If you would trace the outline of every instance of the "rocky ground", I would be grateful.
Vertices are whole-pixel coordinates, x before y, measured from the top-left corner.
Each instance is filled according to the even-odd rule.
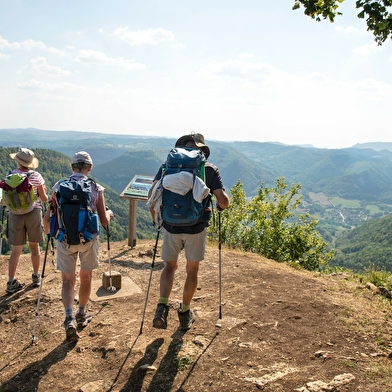
[[[63,327],[64,314],[60,296],[61,278],[52,261],[54,257],[49,249],[38,314],[35,313],[39,289],[28,285],[25,290],[9,295],[4,292],[0,297],[0,391],[117,391],[251,391],[262,390],[268,392],[305,391],[392,391],[392,309],[390,300],[374,293],[361,284],[351,281],[343,274],[325,276],[297,270],[256,255],[225,249],[221,250],[222,280],[222,307],[219,302],[219,252],[216,244],[209,244],[205,261],[201,264],[199,284],[192,306],[198,318],[192,328],[185,333],[179,330],[176,311],[181,297],[184,274],[184,260],[182,254],[172,295],[168,330],[152,329],[152,320],[158,298],[159,275],[162,268],[159,243],[143,325],[142,319],[150,273],[154,240],[145,240],[130,249],[125,242],[111,243],[111,271],[120,273],[122,288],[113,294],[101,289],[102,278],[109,270],[107,246],[101,243],[100,266],[94,273],[94,285],[89,308],[94,320],[81,332],[78,343],[66,343]],[[31,282],[31,266],[28,255],[22,255],[16,276],[27,283]],[[1,263],[1,283],[5,290],[8,256],[3,255]]]

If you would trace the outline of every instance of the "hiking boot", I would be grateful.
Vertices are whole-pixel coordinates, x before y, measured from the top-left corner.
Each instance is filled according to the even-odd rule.
[[[156,310],[155,315],[153,321],[153,327],[155,328],[162,329],[166,329],[167,327],[167,319],[169,311],[169,306],[165,304],[158,304]]]
[[[64,326],[66,334],[66,340],[70,342],[74,342],[78,341],[79,337],[79,335],[77,331],[77,327],[75,319],[71,316],[67,316],[64,322]]]
[[[190,329],[192,325],[192,324],[195,320],[195,315],[191,308],[186,311],[187,312],[182,312],[179,310],[178,309],[178,314],[180,325],[179,329],[185,331]]]
[[[11,294],[18,291],[23,289],[25,285],[24,283],[20,283],[17,279],[15,279],[11,282],[7,282],[6,292]]]
[[[78,327],[81,328],[85,327],[92,319],[92,316],[88,313],[80,313],[78,310],[75,315],[76,322]]]
[[[34,274],[33,272],[32,277],[32,285],[33,287],[37,287],[39,286],[41,282],[41,278],[39,272],[38,274]]]

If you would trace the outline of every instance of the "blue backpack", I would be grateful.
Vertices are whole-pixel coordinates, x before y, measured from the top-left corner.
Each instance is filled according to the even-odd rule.
[[[205,164],[206,160],[204,155],[199,149],[184,147],[177,147],[170,150],[165,163],[162,168],[162,205],[161,212],[163,221],[167,224],[174,226],[191,226],[203,221],[208,222],[210,217],[209,206],[211,199],[210,194],[200,202],[196,201],[193,196],[193,184],[189,190],[186,188],[184,192],[178,192],[165,188],[165,177],[171,176],[171,178],[181,172],[187,172],[191,174],[191,183],[194,184],[197,176],[204,184],[205,178]]]
[[[97,186],[94,180],[90,179],[78,180],[70,178],[59,182],[59,186],[52,199],[51,204],[50,231],[50,235],[59,241],[71,245],[83,244],[92,240],[99,232],[99,220],[98,216],[92,209],[92,186]]]

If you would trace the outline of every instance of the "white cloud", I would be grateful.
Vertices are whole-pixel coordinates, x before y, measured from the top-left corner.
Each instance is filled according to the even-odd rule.
[[[8,55],[5,55],[7,54],[0,53],[0,59],[8,59],[12,56]]]
[[[243,79],[257,81],[265,80],[265,78],[275,73],[279,73],[281,72],[266,63],[259,62],[259,63],[246,62],[237,60],[232,60],[222,63],[210,64],[200,69],[199,75],[210,78],[224,78]]]
[[[242,58],[254,58],[254,55],[250,53],[242,53],[237,57]]]
[[[33,79],[27,82],[22,82],[18,84],[18,88],[32,92],[57,93],[64,94],[73,94],[78,92],[82,92],[87,90],[86,88],[70,83],[62,82],[64,83],[49,83]]]
[[[112,87],[109,85],[105,85],[101,87],[96,87],[94,88],[82,86],[68,82],[50,83],[34,79],[27,82],[22,82],[18,84],[18,88],[26,91],[27,92],[33,93],[34,97],[46,97],[57,101],[63,98],[70,99],[76,99],[80,97],[98,97],[109,96],[112,92]],[[90,101],[86,100],[85,103]]]
[[[113,58],[108,56],[104,53],[91,50],[80,50],[75,60],[82,63],[104,63],[112,65],[121,67],[125,69],[132,70],[143,70],[147,68],[145,64],[135,62],[135,60],[128,60],[121,57]]]
[[[344,28],[345,27],[340,26],[336,26],[335,30],[346,34],[358,34],[363,31],[363,29],[359,29],[353,26],[349,26]]]
[[[375,101],[383,101],[388,98],[391,99],[392,97],[392,85],[369,78],[370,79],[365,79],[360,82],[355,84],[355,88],[357,89],[359,95],[361,95],[368,100]]]
[[[66,70],[64,70],[57,66],[52,66],[48,64],[46,58],[44,57],[36,57],[35,59],[31,59],[30,62],[30,66],[29,68],[31,71],[47,75],[62,76],[66,76],[71,74],[71,72]]]
[[[325,74],[318,72],[313,72],[313,73],[307,76],[307,79],[320,82],[329,82],[329,80]]]
[[[30,39],[25,40],[20,43],[16,42],[11,43],[0,35],[0,49],[6,49],[4,48],[15,49],[23,49],[29,51],[36,49],[44,51],[64,57],[68,55],[65,51],[52,47],[48,47],[41,41],[37,41]]]
[[[20,48],[20,44],[16,42],[12,43],[5,39],[0,35],[0,49],[10,48],[11,49],[18,49]]]
[[[375,43],[373,44],[367,44],[360,46],[355,47],[352,52],[358,54],[366,56],[370,55],[370,54],[375,52],[378,50],[380,50],[380,46],[379,48]]]
[[[173,32],[166,30],[162,28],[142,30],[138,30],[132,31],[127,27],[120,27],[113,32],[114,36],[126,42],[132,46],[147,44],[154,45],[159,44],[165,42],[175,42],[175,37]]]

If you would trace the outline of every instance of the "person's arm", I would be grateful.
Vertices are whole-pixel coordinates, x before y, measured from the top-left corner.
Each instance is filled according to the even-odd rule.
[[[148,192],[148,199],[150,199],[152,193],[154,188],[156,185],[158,181],[159,180],[154,180],[153,183]],[[150,206],[149,209],[153,222],[154,222],[155,216],[154,206]]]
[[[43,184],[37,187],[37,189],[38,195],[41,201],[45,203],[48,201],[48,198],[45,185]]]
[[[224,190],[225,189],[217,189],[213,191],[213,193],[216,198],[216,208],[219,210],[223,210],[227,208],[229,206],[230,202],[229,196],[228,196]]]
[[[216,199],[216,208],[219,210],[223,210],[228,207],[230,203],[230,199],[227,193],[225,192],[222,179],[218,168],[214,164],[209,164],[206,168],[206,184],[211,190]]]
[[[46,235],[50,234],[50,208],[48,208],[45,213],[43,219],[44,226],[45,232]]]
[[[158,181],[159,180],[154,180],[151,187],[150,188],[148,192],[148,199],[150,198],[153,190],[155,186]]]
[[[98,192],[97,211],[102,226],[107,227],[108,224],[111,219],[114,216],[113,211],[109,210],[111,209],[106,209],[105,203],[104,194],[103,190],[102,190]]]

